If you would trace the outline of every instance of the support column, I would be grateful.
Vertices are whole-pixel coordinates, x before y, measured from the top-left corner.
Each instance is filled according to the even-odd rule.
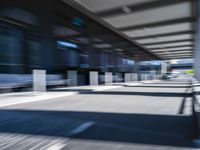
[[[90,71],[90,85],[98,85],[99,84],[98,77],[98,72],[96,71]]]
[[[77,71],[72,70],[68,70],[70,71],[67,71],[67,77],[70,81],[69,85],[72,86],[77,86],[78,84],[78,78]]]
[[[134,81],[138,81],[138,74],[136,73],[132,73],[131,76],[131,80]]]
[[[56,60],[56,38],[54,37],[53,30],[53,26],[54,26],[52,18],[52,7],[54,6],[53,2],[51,2],[49,1],[48,7],[41,7],[44,5],[39,6],[39,8],[38,8],[40,13],[39,18],[39,24],[41,35],[41,51],[42,59],[41,57],[43,64],[43,68],[44,68],[48,71],[52,72],[55,68]]]
[[[112,72],[105,72],[105,84],[112,84],[113,80]]]
[[[46,90],[46,71],[44,70],[33,70],[33,91],[41,92],[45,92]]]
[[[131,73],[125,73],[124,78],[125,83],[126,82],[130,82],[131,80]]]
[[[113,75],[113,82],[117,82],[117,62],[118,64],[117,59],[117,57],[114,50],[112,53],[112,59],[113,71],[112,69]]]
[[[132,75],[132,79],[133,77],[132,81],[139,81],[140,80],[139,76],[140,78],[140,62],[139,57],[135,60],[134,69],[134,75]]]
[[[197,16],[196,20],[197,18],[196,29],[197,33],[196,34],[195,41],[195,45],[194,60],[194,67],[193,65],[195,73],[195,77],[199,80],[200,80],[200,0],[197,0],[197,8],[198,6],[197,11]]]
[[[161,65],[161,75],[163,75],[167,73],[167,63],[166,62],[162,62]]]
[[[94,63],[95,65],[95,50],[93,46],[94,43],[93,42],[92,36],[88,35],[90,36],[89,41],[90,41],[90,45],[88,46],[89,54],[89,58],[88,56],[89,60],[89,65],[90,69],[94,69],[95,67]]]
[[[115,81],[116,82],[121,82],[122,80],[122,73],[121,73],[115,72],[117,73],[113,76]]]

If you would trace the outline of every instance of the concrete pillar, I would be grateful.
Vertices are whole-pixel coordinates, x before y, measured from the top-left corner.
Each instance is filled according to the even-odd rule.
[[[138,60],[135,61],[135,65],[134,65],[134,72],[135,74],[134,77],[136,77],[138,81],[139,80],[139,76],[140,76],[140,62],[138,57]],[[136,77],[137,76],[137,77]]]
[[[109,84],[113,83],[113,79],[112,72],[105,72],[105,84]]]
[[[148,74],[148,80],[151,80],[151,74]]]
[[[116,82],[122,82],[123,78],[123,77],[122,73],[116,73],[115,78],[116,76]]]
[[[163,75],[167,73],[167,63],[166,62],[162,62],[161,67],[161,74]]]
[[[130,82],[131,80],[131,73],[125,73],[124,76],[124,82]]]
[[[141,81],[144,81],[145,79],[145,74],[141,74]]]
[[[195,76],[199,81],[200,79],[200,0],[197,0],[197,8],[198,6],[197,10],[197,14],[196,21],[197,19],[196,28],[196,33],[197,31],[195,39],[195,44],[194,59],[194,66]]]
[[[144,80],[148,80],[148,74],[144,74]]]
[[[69,85],[72,86],[77,86],[78,84],[78,78],[77,71],[72,70],[68,70],[67,72],[67,76],[70,81]]]
[[[151,78],[151,80],[156,80],[156,76],[155,78],[156,74],[156,70],[153,70],[153,68],[150,72]]]
[[[89,73],[90,79],[90,85],[98,85],[99,83],[98,76],[98,72],[96,71],[90,71],[90,75]]]
[[[45,92],[46,90],[46,71],[44,70],[33,70],[33,91],[41,92]]]
[[[153,80],[156,80],[157,79],[157,75],[155,74],[153,74]]]
[[[52,19],[52,15],[51,7],[55,5],[51,4],[53,3],[53,1],[49,1],[49,7],[43,7],[42,8],[43,4],[40,5],[42,6],[38,6],[38,12],[40,12],[39,19],[39,29],[41,33],[41,42],[40,40],[41,46],[41,51],[39,55],[39,56],[41,55],[42,56],[41,59],[43,66],[44,69],[48,71],[51,71],[55,69],[56,55],[56,50],[57,52],[56,45],[56,39],[53,32],[54,27],[54,23]],[[46,2],[42,2],[40,3],[45,3]]]
[[[132,73],[131,76],[131,81],[138,81],[138,74],[136,73]]]
[[[150,80],[149,75],[150,74],[146,74],[146,80]]]
[[[160,77],[160,75],[156,75],[156,79],[157,81]]]

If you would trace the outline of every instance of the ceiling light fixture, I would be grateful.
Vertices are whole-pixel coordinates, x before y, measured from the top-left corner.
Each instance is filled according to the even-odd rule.
[[[145,27],[144,26],[143,30],[148,31],[149,31],[149,28]]]
[[[124,12],[128,14],[132,12],[130,8],[128,6],[124,6],[123,8],[122,6],[122,9]]]
[[[118,48],[115,49],[115,50],[120,52],[123,51],[122,49]]]

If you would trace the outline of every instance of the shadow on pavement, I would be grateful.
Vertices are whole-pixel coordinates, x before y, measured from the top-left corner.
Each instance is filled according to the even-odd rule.
[[[90,94],[109,95],[133,95],[138,96],[136,95],[141,96],[150,96],[165,97],[191,97],[192,95],[192,93],[180,93],[176,92],[178,93],[174,92],[173,93],[171,92],[172,93],[168,92],[136,92],[122,91],[124,92],[116,91],[99,91],[95,92],[95,91],[91,93],[89,93]],[[88,94],[88,93],[81,93],[84,94]]]
[[[152,85],[125,85],[125,87],[143,87],[147,88],[145,87],[149,88],[147,87],[152,88],[189,88],[192,86],[190,85],[180,85],[182,86],[178,85],[180,86],[176,85],[173,86],[169,85],[156,85],[150,84]]]
[[[79,89],[73,88],[75,89],[50,89],[47,91],[54,92],[72,92],[85,93],[90,93],[94,91],[91,89]]]
[[[193,125],[192,116],[185,116],[177,115],[178,116],[167,115],[136,114],[105,113],[96,112],[62,111],[56,111],[12,110],[0,110],[0,133],[15,133],[20,134],[39,135],[59,137],[70,137],[76,139],[88,139],[106,141],[120,142],[135,143],[145,144],[164,145],[182,147],[195,147],[192,141],[193,137],[192,129]],[[82,124],[89,121],[96,123],[86,130],[80,133],[73,135],[70,134],[72,130],[76,129]]]

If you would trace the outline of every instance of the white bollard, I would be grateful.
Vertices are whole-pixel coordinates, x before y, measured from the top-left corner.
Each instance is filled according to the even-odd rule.
[[[141,74],[141,81],[144,81],[144,74]]]
[[[131,76],[131,80],[134,81],[138,81],[138,77],[137,73],[132,73]]]
[[[149,74],[147,74],[147,80],[151,80],[151,75]]]
[[[126,82],[130,82],[131,80],[131,74],[129,73],[125,73],[124,77],[125,75],[124,80]]]
[[[116,77],[115,81],[118,82],[122,82],[123,78],[122,73],[116,73]]]
[[[78,84],[78,78],[77,71],[72,70],[68,70],[67,72],[67,76],[70,81],[69,85],[72,86],[77,86]]]
[[[147,79],[147,74],[142,75],[145,77],[143,77],[145,82]]]
[[[113,81],[112,72],[105,72],[105,84],[112,84]]]
[[[90,71],[90,85],[98,85],[99,84],[98,77],[98,72],[96,71]]]
[[[46,71],[44,70],[33,70],[33,91],[41,92],[45,92],[46,90]]]

